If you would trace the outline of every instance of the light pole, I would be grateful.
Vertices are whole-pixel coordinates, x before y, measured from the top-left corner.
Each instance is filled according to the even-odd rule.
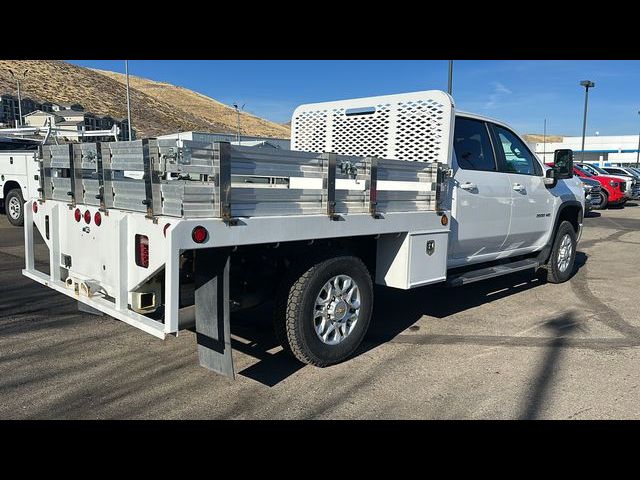
[[[16,80],[17,84],[18,97],[19,117],[19,121],[18,126],[22,126],[22,116],[21,99],[20,80],[18,76],[10,69],[9,70],[12,75]],[[23,74],[23,78],[26,78],[26,74],[28,73],[28,69],[25,69],[24,73]]]
[[[544,121],[543,134],[543,161],[546,162],[546,126],[547,120],[545,117]]]
[[[595,88],[595,83],[589,80],[584,80],[580,82],[581,86],[585,87],[585,97],[584,116],[583,121],[582,144],[582,155],[581,159],[584,163],[584,155],[586,128],[587,121],[588,103],[588,94],[589,88]]]
[[[127,108],[128,124],[128,140],[131,141],[132,139],[132,129],[131,120],[130,97],[129,77],[128,70],[128,60],[125,60],[126,87]]]
[[[233,106],[235,108],[237,115],[237,140],[239,146],[240,144],[240,110],[243,110],[246,104],[244,104],[239,108],[237,103],[234,103]]]
[[[636,163],[636,168],[640,167],[639,166],[640,160],[640,133],[639,136],[638,147]],[[639,116],[640,115],[640,111],[638,111]]]
[[[453,60],[449,60],[448,77],[448,91],[449,95],[452,95],[452,91],[453,71]]]

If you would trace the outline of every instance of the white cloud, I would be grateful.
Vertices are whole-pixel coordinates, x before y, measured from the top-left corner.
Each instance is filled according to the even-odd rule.
[[[489,100],[485,103],[484,107],[490,109],[496,107],[499,101],[500,101],[505,97],[512,94],[513,92],[500,82],[495,81],[490,84],[493,86],[493,92],[489,96]]]

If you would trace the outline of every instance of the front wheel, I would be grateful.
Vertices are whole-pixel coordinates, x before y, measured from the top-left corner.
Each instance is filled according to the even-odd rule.
[[[601,195],[602,199],[600,203],[592,208],[598,210],[602,210],[606,208],[608,204],[608,196],[607,192],[603,190]]]
[[[304,363],[322,367],[338,363],[353,354],[363,339],[369,327],[373,304],[373,288],[370,274],[363,262],[357,257],[344,255],[327,259],[315,264],[298,276],[285,284],[279,300],[280,308],[276,308],[275,323],[276,333],[284,347],[299,360]]]
[[[564,282],[570,278],[574,272],[577,240],[575,231],[572,224],[567,221],[562,221],[558,228],[554,242],[551,255],[546,266],[547,274],[547,281],[551,283],[560,283]]]

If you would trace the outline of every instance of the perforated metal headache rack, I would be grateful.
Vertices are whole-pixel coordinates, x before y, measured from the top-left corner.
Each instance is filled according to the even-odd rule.
[[[296,215],[326,215],[337,219],[341,214],[362,213],[378,217],[386,213],[436,210],[442,167],[447,165],[450,148],[453,108],[450,97],[442,92],[433,91],[301,106],[294,112],[292,126],[292,151],[235,146],[225,142],[200,142],[171,139],[146,139],[127,142],[90,143],[42,147],[43,184],[40,198],[66,201],[71,205],[79,204],[98,205],[105,210],[114,208],[145,213],[150,218],[160,215],[188,218],[212,217],[230,221],[238,217]]]

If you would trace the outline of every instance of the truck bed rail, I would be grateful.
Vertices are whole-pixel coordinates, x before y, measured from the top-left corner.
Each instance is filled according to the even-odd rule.
[[[143,139],[129,142],[109,142],[43,146],[41,150],[43,186],[40,201],[49,199],[68,202],[72,206],[78,204],[100,206],[102,210],[115,209],[143,212],[150,218],[160,215],[185,218],[220,218],[226,220],[241,217],[325,214],[331,216],[354,213],[377,215],[394,212],[432,211],[437,209],[439,162],[410,162],[372,157],[303,152],[264,148],[233,146],[227,142],[198,142],[170,139]]]

